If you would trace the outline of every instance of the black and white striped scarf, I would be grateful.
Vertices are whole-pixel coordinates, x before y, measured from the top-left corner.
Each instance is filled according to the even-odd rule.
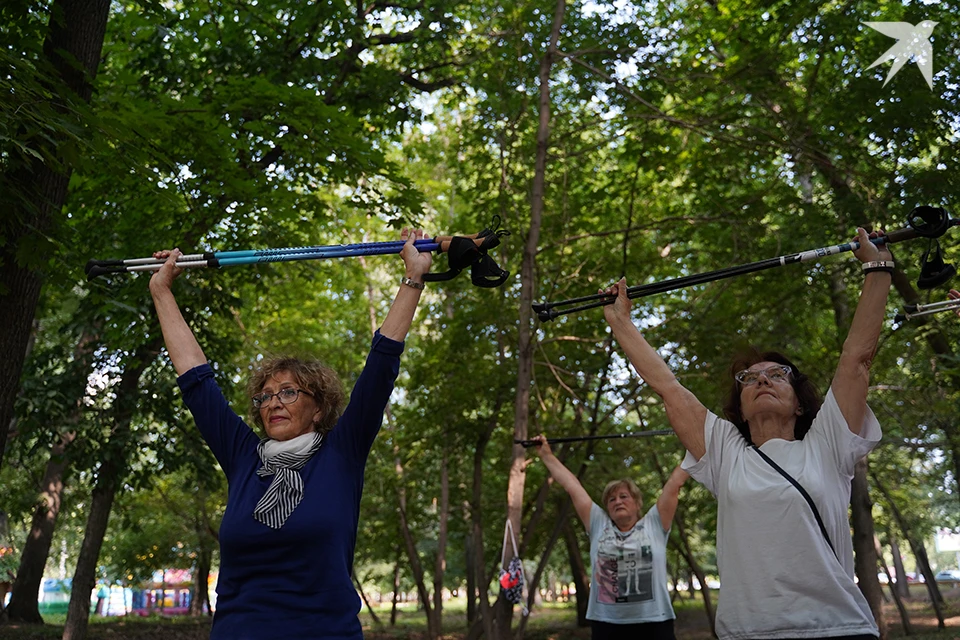
[[[253,515],[256,520],[274,529],[281,528],[289,516],[302,500],[304,492],[303,481],[299,471],[320,447],[323,441],[323,433],[312,432],[283,442],[265,438],[258,444],[258,453],[263,465],[256,473],[262,477],[275,476],[262,499],[256,505]]]

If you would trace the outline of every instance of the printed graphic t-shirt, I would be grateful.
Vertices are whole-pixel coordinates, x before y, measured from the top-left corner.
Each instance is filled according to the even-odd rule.
[[[667,586],[665,553],[669,530],[664,530],[655,504],[629,532],[621,532],[612,521],[606,511],[594,503],[591,508],[590,525],[590,554],[592,569],[592,582],[587,614],[587,619],[617,624],[632,624],[670,620],[675,618]]]

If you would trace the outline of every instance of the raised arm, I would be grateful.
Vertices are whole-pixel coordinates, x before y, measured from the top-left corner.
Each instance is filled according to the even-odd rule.
[[[704,433],[704,426],[707,410],[694,394],[680,384],[673,373],[656,351],[647,342],[632,321],[630,314],[631,304],[628,297],[625,279],[602,292],[618,296],[615,303],[604,307],[605,317],[622,349],[638,374],[663,400],[669,422],[685,448],[698,459],[702,458],[706,451]]]
[[[422,289],[411,285],[402,283],[387,315],[380,329],[380,333],[386,337],[400,342],[404,340],[408,332],[422,293]],[[433,259],[429,252],[420,252],[414,247],[414,242],[424,237],[423,231],[403,228],[400,238],[406,242],[400,254],[405,264],[405,278],[416,284],[423,285],[423,275],[429,271]]]
[[[887,299],[893,274],[880,270],[872,270],[864,274],[864,283],[858,304],[838,363],[838,367],[832,382],[832,389],[839,408],[851,432],[858,435],[866,412],[866,400],[869,383],[869,372],[876,350],[882,326]],[[892,255],[885,245],[878,247],[869,241],[883,232],[873,232],[868,235],[864,229],[858,228],[858,239],[861,246],[854,254],[863,264],[879,261],[892,261]]]
[[[154,303],[168,353],[178,375],[182,375],[188,371],[207,362],[205,355],[191,330],[184,319],[172,291],[172,282],[183,272],[181,268],[176,267],[176,262],[182,253],[176,248],[171,251],[160,251],[153,254],[155,258],[167,260],[160,270],[154,273],[150,280],[149,287]]]
[[[577,514],[586,528],[590,530],[590,515],[593,502],[577,477],[553,454],[545,435],[541,434],[532,439],[537,442],[536,451],[554,480],[564,488],[570,496]]]
[[[670,529],[678,504],[678,498],[680,489],[685,482],[690,476],[678,465],[673,471],[664,486],[660,496],[657,502],[657,506],[662,526],[665,532]]]

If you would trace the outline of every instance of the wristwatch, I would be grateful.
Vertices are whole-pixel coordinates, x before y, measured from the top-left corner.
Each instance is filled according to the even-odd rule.
[[[401,284],[406,285],[418,290],[424,290],[425,286],[423,282],[417,282],[405,276],[400,279]]]

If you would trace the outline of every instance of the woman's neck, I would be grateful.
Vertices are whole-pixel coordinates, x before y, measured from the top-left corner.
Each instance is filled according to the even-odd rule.
[[[636,518],[629,521],[614,521],[615,526],[622,532],[627,532],[633,529],[640,520]]]
[[[749,431],[753,442],[757,447],[761,446],[766,442],[773,439],[782,439],[788,441],[796,440],[794,435],[796,419],[795,417],[785,418],[781,416],[771,415],[760,415],[752,418],[748,424]]]

